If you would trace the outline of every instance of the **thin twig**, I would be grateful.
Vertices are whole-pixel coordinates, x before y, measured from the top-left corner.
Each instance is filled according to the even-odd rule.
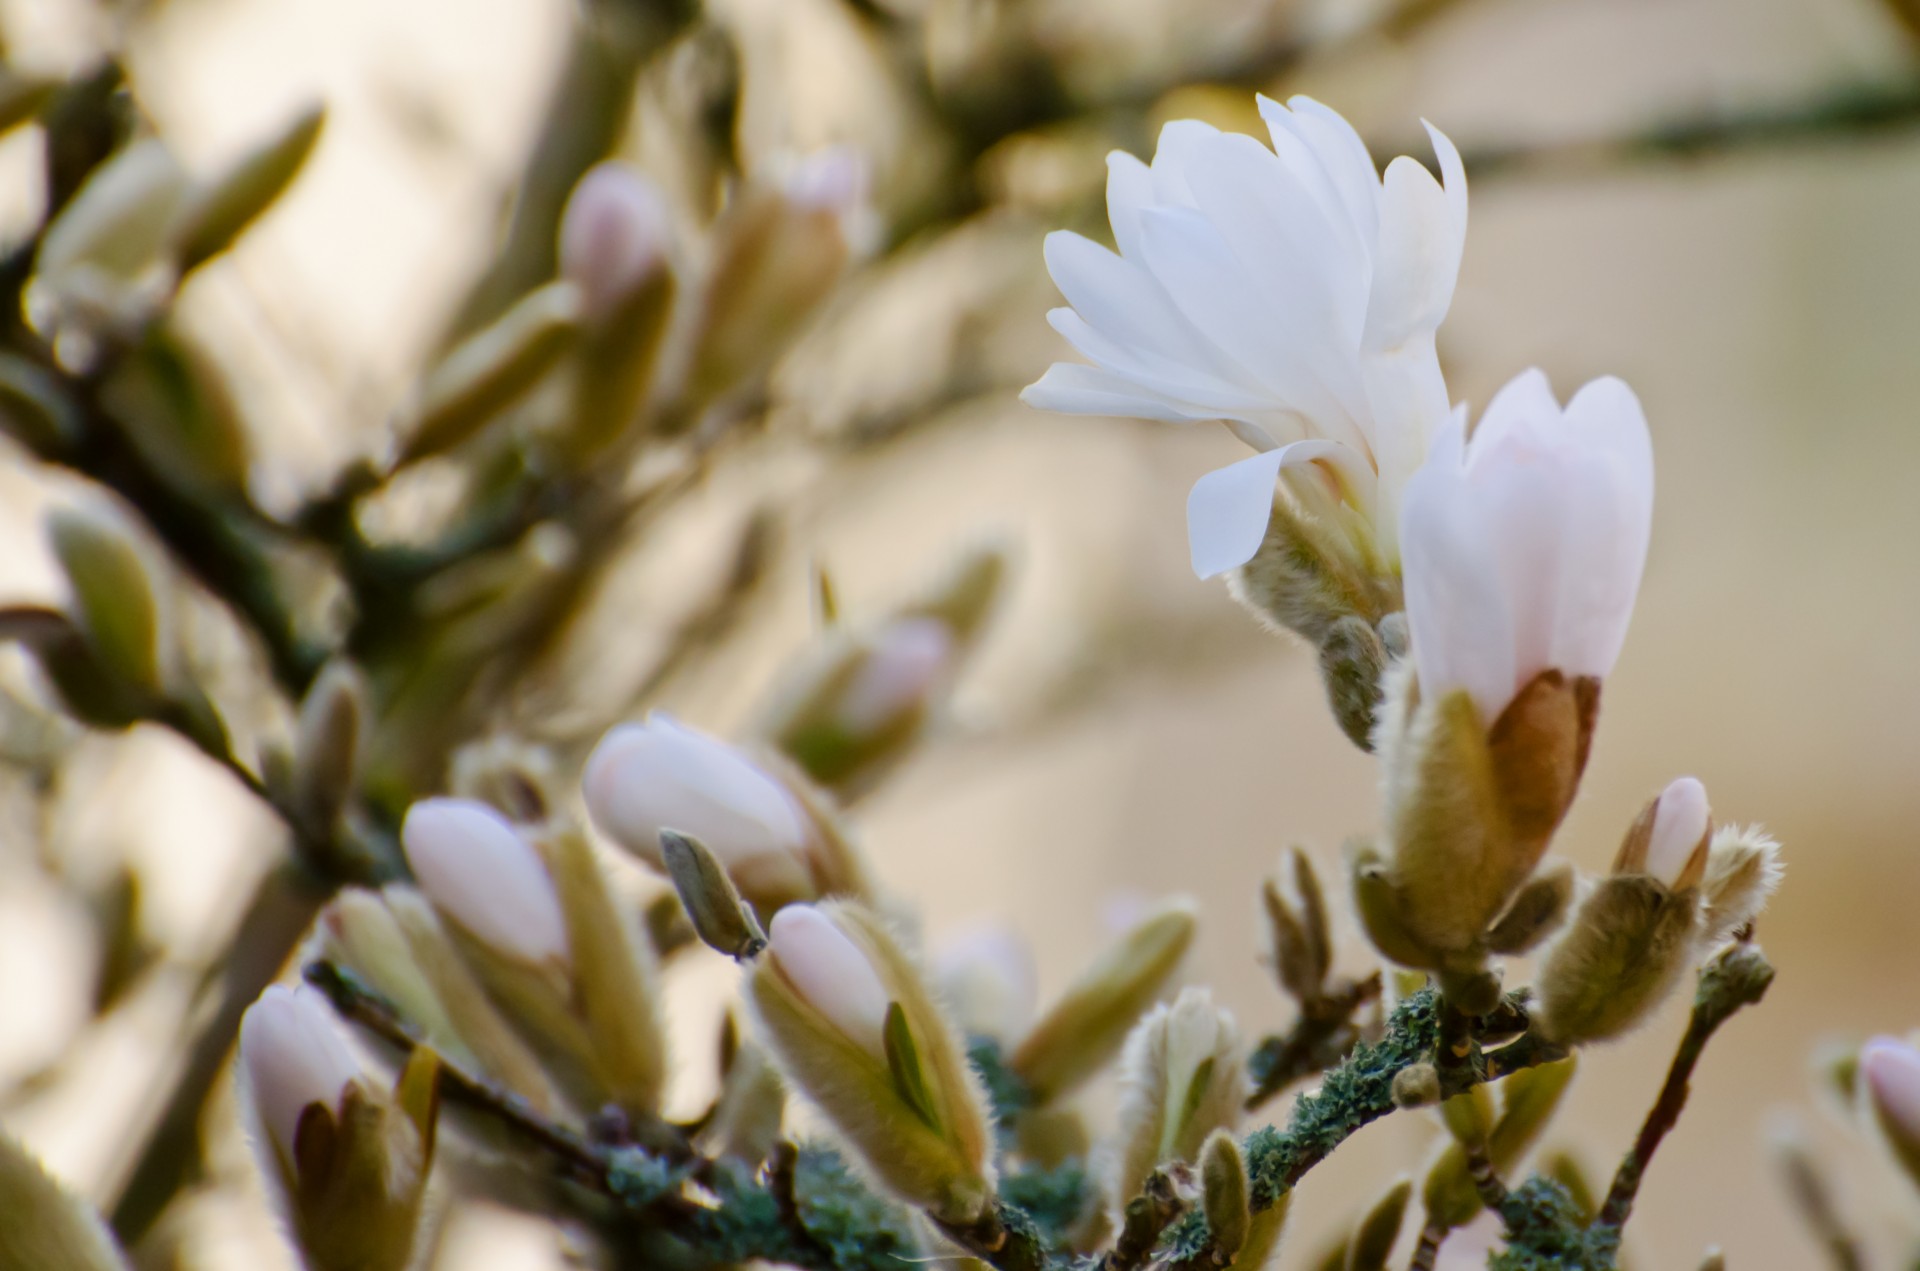
[[[1634,1142],[1618,1168],[1595,1225],[1619,1228],[1627,1221],[1645,1171],[1663,1139],[1675,1125],[1686,1103],[1691,1075],[1713,1033],[1739,1009],[1760,1000],[1772,980],[1773,970],[1755,945],[1742,943],[1731,946],[1702,969],[1688,1026],[1678,1046],[1662,1090]]]
[[[1430,1218],[1423,1226],[1409,1264],[1408,1271],[1433,1271],[1443,1243],[1450,1231],[1448,1226]]]

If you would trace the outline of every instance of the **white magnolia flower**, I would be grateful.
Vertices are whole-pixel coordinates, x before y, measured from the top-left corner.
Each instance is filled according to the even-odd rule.
[[[1118,151],[1109,157],[1108,204],[1118,255],[1074,233],[1056,232],[1045,241],[1048,270],[1072,307],[1053,310],[1049,321],[1094,365],[1056,364],[1022,395],[1031,405],[1071,413],[1132,416],[1178,422],[1221,419],[1260,453],[1201,478],[1188,500],[1193,567],[1203,578],[1239,566],[1254,556],[1267,530],[1276,479],[1284,467],[1317,461],[1336,482],[1340,495],[1373,522],[1382,560],[1394,563],[1399,496],[1449,409],[1433,338],[1452,301],[1467,221],[1465,172],[1457,151],[1443,133],[1427,126],[1446,185],[1410,156],[1395,158],[1381,178],[1357,132],[1336,112],[1304,96],[1282,104],[1258,100],[1273,146],[1189,120],[1166,125],[1151,166]]]
[[[1421,693],[1435,700],[1457,688],[1469,691],[1484,722],[1491,724],[1522,687],[1551,667],[1571,677],[1605,677],[1624,643],[1648,548],[1653,497],[1652,446],[1639,401],[1622,381],[1606,377],[1585,385],[1562,410],[1542,372],[1530,369],[1499,391],[1469,439],[1463,409],[1441,427],[1428,460],[1406,487],[1400,531],[1406,610]]]

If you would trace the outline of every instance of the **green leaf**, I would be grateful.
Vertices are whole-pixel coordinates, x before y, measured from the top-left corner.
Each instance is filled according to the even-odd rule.
[[[889,1004],[883,1032],[885,1052],[895,1090],[922,1120],[937,1133],[941,1127],[937,1108],[927,1085],[917,1048],[901,1004],[895,1000]]]

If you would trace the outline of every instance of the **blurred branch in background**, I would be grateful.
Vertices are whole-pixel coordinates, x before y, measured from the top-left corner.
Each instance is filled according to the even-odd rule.
[[[320,135],[320,113],[302,117],[227,172],[195,179],[172,156],[113,47],[64,82],[10,69],[0,84],[0,126],[36,128],[44,146],[44,200],[35,229],[0,260],[0,409],[21,458],[84,487],[107,511],[93,556],[63,555],[72,604],[9,608],[2,631],[39,660],[43,700],[106,732],[146,723],[180,734],[277,814],[291,852],[263,876],[180,1028],[181,1071],[111,1213],[129,1245],[151,1230],[199,1169],[206,1107],[248,1005],[282,971],[320,906],[338,887],[404,878],[396,834],[407,805],[456,784],[470,744],[501,738],[571,753],[611,721],[650,709],[766,607],[798,509],[832,487],[818,469],[934,425],[968,427],[967,405],[1000,397],[1030,371],[1031,351],[993,348],[1000,307],[1038,268],[1039,210],[1091,222],[1098,198],[1075,184],[1009,192],[1022,148],[1095,154],[1114,145],[1137,149],[1168,95],[1196,86],[1277,91],[1310,62],[1416,39],[1463,4],[1434,0],[1390,4],[1346,34],[1316,35],[1292,6],[1259,6],[1239,33],[1135,74],[1098,75],[1100,56],[1053,31],[1041,6],[1001,0],[849,1],[847,8],[910,106],[921,167],[898,180],[870,157],[816,156],[779,165],[739,143],[746,51],[734,21],[683,0],[590,0],[578,8],[494,251],[450,310],[442,341],[394,426],[287,512],[270,511],[250,486],[251,458],[275,424],[242,417],[229,384],[173,313],[178,296],[293,185]],[[865,628],[829,621],[763,706],[762,738],[846,800],[867,792],[926,733],[1001,584],[999,553],[979,552],[939,586]],[[675,537],[714,476],[798,448],[819,464],[714,535],[727,559],[698,594],[657,597],[655,653],[621,691],[586,689],[590,710],[562,727],[538,717],[617,567]],[[1687,119],[1617,139],[1468,151],[1476,181],[1876,134],[1920,121],[1920,86],[1910,79],[1742,113]],[[878,364],[861,323],[888,325],[902,291],[946,320],[946,362],[908,390],[822,405],[808,397],[810,365]],[[1261,1097],[1345,1057],[1380,981],[1359,979],[1304,998],[1301,1028],[1273,1038]],[[1085,659],[1013,727],[1042,723],[1106,696],[1115,673],[1195,663],[1191,633],[1146,615],[1125,630],[1125,658]],[[257,674],[234,696],[203,688],[167,619],[169,598],[219,611]],[[618,176],[597,205],[582,181],[609,157],[634,155],[649,125],[676,139],[664,172]],[[110,556],[133,571],[135,587],[88,588],[88,564]],[[518,765],[511,774],[561,821],[573,810]],[[970,286],[922,285],[918,273],[957,263]],[[439,483],[455,490],[438,512],[413,513]],[[144,587],[152,614],[129,618]],[[1913,28],[1913,5],[1888,3]]]

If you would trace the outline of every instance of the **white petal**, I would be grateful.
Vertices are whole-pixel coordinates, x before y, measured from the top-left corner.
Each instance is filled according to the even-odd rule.
[[[1048,322],[1081,354],[1101,368],[1145,390],[1149,395],[1187,405],[1206,418],[1259,418],[1272,413],[1279,404],[1271,393],[1257,392],[1207,374],[1205,370],[1151,351],[1123,346],[1089,324],[1078,312],[1069,308],[1049,310]]]
[[[1504,444],[1506,434],[1535,421],[1558,418],[1562,412],[1546,374],[1538,368],[1529,368],[1514,377],[1495,394],[1472,431],[1472,445],[1467,459],[1470,468],[1481,462],[1480,456],[1492,454]]]
[[[1185,318],[1283,402],[1311,419],[1322,433],[1365,451],[1365,440],[1337,397],[1293,356],[1291,341],[1299,334],[1280,301],[1247,288],[1247,268],[1234,254],[1211,223],[1196,211],[1160,208],[1143,215],[1143,249],[1146,260]]]
[[[1191,560],[1196,575],[1207,579],[1246,563],[1258,551],[1270,520],[1277,476],[1284,467],[1325,459],[1340,465],[1344,479],[1353,480],[1355,467],[1365,468],[1364,460],[1336,443],[1314,438],[1258,454],[1203,475],[1192,488],[1187,505]]]
[[[1577,488],[1585,504],[1562,576],[1563,593],[1559,605],[1561,626],[1554,639],[1556,663],[1573,674],[1603,677],[1610,672],[1623,646],[1644,571],[1650,538],[1654,480],[1650,436],[1638,400],[1623,382],[1608,377],[1583,387],[1568,405],[1563,424],[1579,454],[1582,472]]]
[[[1645,871],[1671,885],[1678,879],[1695,850],[1707,835],[1712,822],[1707,793],[1699,780],[1690,776],[1676,779],[1667,786],[1657,800],[1645,860]]]
[[[861,1047],[877,1056],[884,1053],[883,1029],[890,998],[867,956],[828,916],[809,904],[783,906],[774,916],[769,928],[769,951],[779,971],[803,999]]]
[[[1446,193],[1420,162],[1403,155],[1390,163],[1385,175],[1371,295],[1366,319],[1365,348],[1377,350],[1391,349],[1415,335],[1435,331],[1449,309],[1460,264],[1460,239]]]
[[[1216,413],[1162,397],[1125,378],[1100,368],[1072,363],[1053,363],[1040,379],[1022,390],[1020,400],[1037,409],[1069,414],[1141,418],[1174,423],[1190,423],[1219,418]]]
[[[1285,129],[1301,139],[1315,152],[1364,242],[1371,248],[1377,237],[1381,188],[1379,175],[1363,140],[1343,116],[1310,97],[1299,95],[1290,98],[1285,108],[1263,97],[1259,99],[1259,108],[1272,134]]]
[[[1109,219],[1121,256],[1137,260],[1139,256],[1138,224],[1140,211],[1153,203],[1153,182],[1148,166],[1133,155],[1117,150],[1108,155],[1107,200]]]
[[[506,818],[488,805],[469,799],[435,798],[414,802],[402,822],[402,841],[407,861],[421,888],[436,907],[490,947],[531,963],[566,958],[568,947],[565,923],[553,884],[537,854]]]
[[[294,987],[271,985],[244,1013],[240,1029],[238,1051],[247,1093],[285,1168],[292,1170],[295,1138],[301,1113],[314,1102],[335,1110],[347,1084],[361,1072],[321,994],[305,985]]]
[[[1379,510],[1375,521],[1378,541],[1397,552],[1399,503],[1406,484],[1426,458],[1432,439],[1451,414],[1446,387],[1432,335],[1410,338],[1393,352],[1362,355],[1361,375],[1372,426],[1374,453],[1379,475]]]
[[[1516,690],[1512,601],[1503,580],[1500,555],[1462,470],[1465,420],[1462,411],[1442,426],[1426,463],[1407,484],[1401,509],[1400,539],[1406,606],[1414,657],[1423,695],[1436,697],[1461,687],[1471,694],[1485,723],[1492,723]]]

